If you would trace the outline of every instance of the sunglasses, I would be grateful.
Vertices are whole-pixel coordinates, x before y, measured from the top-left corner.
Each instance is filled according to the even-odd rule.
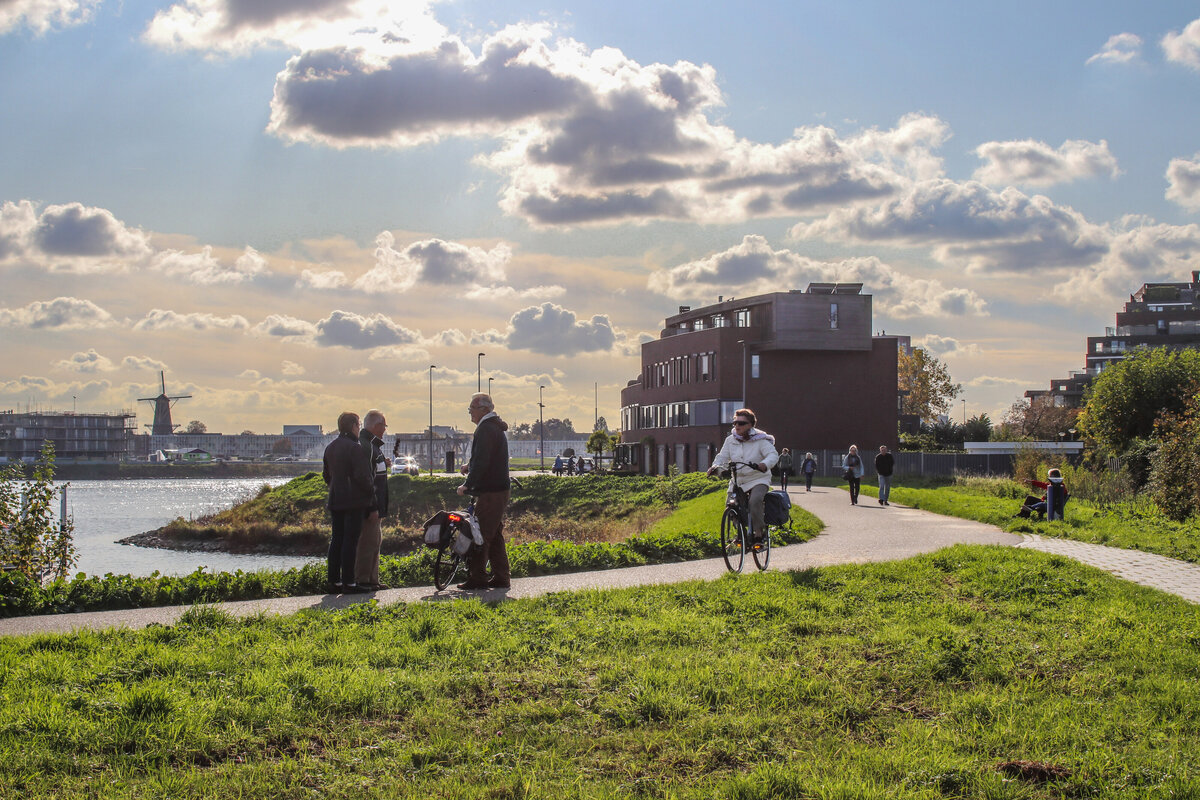
[[[735,420],[732,424],[735,426],[747,426],[751,424],[748,420]]]

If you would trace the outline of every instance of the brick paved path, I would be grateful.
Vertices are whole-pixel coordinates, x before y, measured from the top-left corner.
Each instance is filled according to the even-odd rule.
[[[850,506],[848,494],[842,490],[818,486],[810,493],[791,487],[794,502],[815,514],[827,525],[824,532],[810,542],[774,549],[770,568],[791,570],[839,564],[903,559],[960,543],[1022,546],[1057,553],[1104,569],[1127,579],[1200,602],[1200,566],[1139,552],[1034,536],[1022,537],[992,526],[895,505],[885,508],[864,494],[859,506]],[[620,588],[719,578],[726,570],[721,558],[690,562],[517,579],[510,590],[475,593],[449,592],[435,593],[431,586],[388,590],[369,595],[322,595],[224,603],[220,607],[237,616],[295,613],[305,609],[338,609],[375,597],[383,604],[402,602],[437,602],[473,596],[487,600],[537,596],[559,591]],[[172,625],[188,606],[0,619],[0,636],[117,627],[141,628],[151,624]],[[745,570],[755,570],[749,558]]]

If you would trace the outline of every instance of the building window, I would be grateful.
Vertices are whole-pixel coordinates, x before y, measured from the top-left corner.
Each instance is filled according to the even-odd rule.
[[[751,323],[750,309],[740,309],[735,312],[735,326],[741,328],[749,327]]]
[[[693,330],[698,331],[703,330],[705,327],[704,318],[699,318],[693,321]]]
[[[712,328],[718,328],[727,327],[725,315],[715,315],[712,319]]]
[[[1095,353],[1099,354],[1104,352],[1104,342],[1095,342]]]
[[[830,329],[838,329],[838,303],[830,303],[829,318]]]
[[[706,353],[699,356],[699,376],[701,381],[707,382],[712,380],[712,353]]]
[[[750,377],[756,379],[760,377],[760,354],[751,354],[750,359]]]

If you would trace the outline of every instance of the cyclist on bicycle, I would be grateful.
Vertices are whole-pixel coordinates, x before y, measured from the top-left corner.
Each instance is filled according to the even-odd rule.
[[[735,412],[732,430],[706,474],[712,476],[732,461],[750,465],[738,467],[738,484],[748,495],[751,513],[754,539],[760,539],[765,528],[764,513],[764,499],[771,486],[770,469],[777,463],[779,456],[774,445],[775,440],[773,436],[756,428],[756,417],[752,409],[742,408]],[[730,491],[733,485],[731,476]]]

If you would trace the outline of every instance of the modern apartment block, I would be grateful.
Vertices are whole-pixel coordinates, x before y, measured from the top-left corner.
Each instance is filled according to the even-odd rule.
[[[681,471],[706,470],[728,434],[735,409],[745,406],[755,410],[762,428],[776,437],[777,448],[789,447],[802,457],[805,451],[843,450],[855,443],[867,455],[883,444],[895,448],[898,436],[897,352],[899,336],[872,336],[872,297],[862,293],[862,284],[813,284],[806,289],[726,300],[701,308],[680,307],[677,315],[667,318],[659,339],[642,344],[641,374],[622,391],[622,445],[628,445],[637,471],[663,474],[672,465]]]
[[[1067,378],[1055,379],[1048,390],[1029,390],[1024,393],[1030,401],[1041,400],[1069,408],[1081,406],[1084,390],[1095,376],[1139,347],[1167,347],[1175,349],[1200,348],[1200,270],[1192,270],[1190,282],[1172,283],[1146,283],[1132,295],[1122,311],[1116,313],[1115,326],[1106,328],[1105,335],[1088,337],[1083,370],[1071,372]]]
[[[110,413],[25,412],[1,411],[0,416],[0,456],[9,461],[35,461],[46,439],[54,442],[56,460],[118,460],[124,456],[130,438],[133,434],[135,415],[131,413]]]

